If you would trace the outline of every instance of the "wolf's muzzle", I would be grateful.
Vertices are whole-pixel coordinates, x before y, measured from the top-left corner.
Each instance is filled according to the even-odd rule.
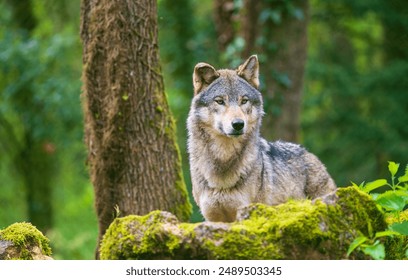
[[[231,124],[234,130],[234,134],[242,134],[244,126],[245,126],[245,124],[244,120],[240,119],[236,118],[238,119],[233,119]]]

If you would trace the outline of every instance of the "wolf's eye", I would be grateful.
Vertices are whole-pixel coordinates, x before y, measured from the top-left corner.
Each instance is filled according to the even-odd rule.
[[[247,97],[243,97],[241,101],[241,104],[244,105],[245,104],[249,101]]]
[[[223,99],[217,99],[213,100],[218,104],[221,105],[225,105],[225,103]]]

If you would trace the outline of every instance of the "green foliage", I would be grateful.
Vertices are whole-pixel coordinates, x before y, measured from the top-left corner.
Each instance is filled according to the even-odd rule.
[[[404,210],[405,207],[408,203],[408,164],[405,169],[405,173],[396,179],[396,175],[399,168],[399,164],[394,163],[396,162],[389,161],[388,167],[391,177],[390,183],[385,179],[379,179],[369,183],[365,184],[363,183],[358,186],[353,183],[353,186],[357,187],[363,191],[372,195],[373,198],[381,208],[385,212],[390,212],[398,216],[399,213]],[[385,187],[386,189],[383,193],[373,192],[379,189]]]
[[[177,94],[190,97],[192,94],[192,73],[194,66],[197,62],[202,60],[213,61],[217,60],[216,47],[216,41],[210,38],[215,38],[215,32],[214,27],[208,18],[211,11],[211,0],[202,1],[180,0],[176,5],[174,1],[168,0],[161,0],[158,7],[159,29],[160,48],[161,58],[165,78],[166,88],[171,88],[177,92]]]
[[[399,163],[407,159],[408,153],[407,139],[408,133],[408,116],[405,112],[408,105],[408,61],[406,57],[408,50],[397,52],[391,51],[388,46],[392,44],[401,44],[402,35],[391,36],[390,30],[396,29],[401,34],[406,34],[408,30],[405,8],[391,9],[396,2],[402,4],[401,0],[392,1],[359,1],[343,0],[339,1],[311,0],[311,18],[309,26],[309,53],[306,77],[302,126],[304,134],[303,139],[305,145],[318,154],[333,175],[338,185],[346,185],[349,180],[358,181],[368,178],[384,177],[386,158],[392,158]],[[341,153],[341,157],[335,156]]]
[[[0,102],[0,114],[4,117],[14,116],[20,118],[22,127],[33,131],[35,139],[53,138],[62,134],[55,130],[75,128],[82,118],[79,110],[72,110],[72,108],[79,105],[79,91],[80,87],[78,71],[70,69],[70,62],[63,64],[61,59],[76,42],[72,34],[57,34],[47,39],[25,38],[13,32],[5,31],[0,38],[0,87],[3,93]],[[67,140],[65,136],[58,140]]]
[[[369,236],[361,235],[356,238],[350,246],[347,254],[349,254],[358,248],[375,259],[384,259],[386,255],[385,252],[385,247],[383,243],[384,239],[383,237],[390,237],[402,235],[408,236],[408,221],[400,221],[400,215],[408,204],[408,165],[406,166],[404,174],[396,178],[400,164],[390,161],[389,160],[388,167],[391,179],[389,183],[386,179],[379,179],[366,184],[362,182],[359,186],[352,182],[353,186],[370,195],[377,204],[378,207],[383,213],[397,217],[397,222],[391,223],[389,226],[388,230],[379,232],[369,232]],[[377,192],[381,189],[381,193]]]

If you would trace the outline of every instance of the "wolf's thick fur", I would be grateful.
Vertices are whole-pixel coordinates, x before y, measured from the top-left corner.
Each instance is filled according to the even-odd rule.
[[[209,64],[201,63],[196,65],[193,76],[194,90],[195,95],[193,99],[187,122],[188,132],[188,148],[193,189],[193,195],[206,220],[213,221],[231,222],[235,220],[238,208],[256,202],[272,205],[283,203],[289,199],[316,198],[336,189],[334,182],[318,158],[299,145],[280,141],[274,142],[268,142],[260,137],[260,129],[263,112],[263,106],[261,94],[257,89],[259,85],[258,73],[259,69],[257,56],[252,56],[236,70],[217,70]]]

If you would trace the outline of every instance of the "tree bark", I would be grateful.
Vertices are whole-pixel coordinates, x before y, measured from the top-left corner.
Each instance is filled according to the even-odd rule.
[[[301,101],[302,97],[304,72],[307,54],[307,28],[309,13],[308,0],[278,1],[265,1],[259,0],[253,1],[245,0],[242,15],[243,26],[241,31],[246,44],[242,57],[247,57],[254,53],[259,53],[261,60],[261,73],[264,77],[263,91],[266,115],[264,119],[263,134],[268,139],[281,139],[295,142],[299,142]],[[270,11],[269,17],[265,11]]]
[[[157,209],[170,211],[182,220],[188,220],[191,210],[181,170],[181,164],[178,147],[175,141],[175,125],[170,113],[165,94],[159,59],[157,27],[157,1],[137,1],[83,0],[81,10],[81,36],[83,43],[83,95],[85,118],[85,140],[88,147],[88,158],[92,182],[95,190],[95,202],[99,225],[99,242],[118,211],[121,215],[144,214]]]
[[[230,43],[234,40],[236,34],[234,27],[234,0],[214,0],[214,21],[217,34],[218,49],[222,52],[224,52]]]

